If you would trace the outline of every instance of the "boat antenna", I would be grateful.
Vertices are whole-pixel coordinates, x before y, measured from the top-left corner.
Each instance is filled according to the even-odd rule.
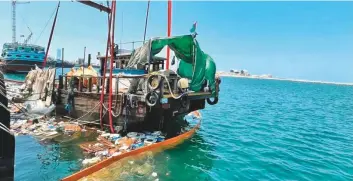
[[[146,34],[148,22],[148,18],[150,5],[150,0],[148,0],[147,8],[146,13],[145,27],[144,30],[144,37],[143,42],[145,43]]]
[[[31,2],[17,2],[16,0],[12,0],[12,43],[16,43],[16,4],[26,4]]]

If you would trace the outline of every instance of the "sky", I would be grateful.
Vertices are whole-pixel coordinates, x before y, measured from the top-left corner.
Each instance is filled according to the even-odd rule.
[[[202,2],[174,1],[172,16],[172,35],[188,34],[193,23],[197,20],[197,38],[203,51],[209,54],[216,61],[218,71],[228,71],[232,69],[246,69],[252,74],[271,74],[277,77],[342,82],[353,82],[353,2],[221,2]],[[87,53],[91,53],[95,57],[98,51],[104,54],[107,36],[107,14],[77,2],[65,1],[61,5],[49,54],[54,57],[58,48],[65,48],[65,60],[75,60],[83,55],[83,47],[87,46]],[[58,2],[53,1],[47,2],[34,1],[28,4],[17,4],[17,38],[22,41],[20,35],[28,36],[27,24],[34,34],[31,42],[47,47],[54,11]],[[115,42],[127,42],[143,40],[147,2],[126,2],[118,1],[115,34]],[[167,36],[167,2],[151,1],[147,33],[147,38]],[[0,44],[11,41],[11,3],[0,1]],[[122,48],[131,49],[132,44],[125,44]]]

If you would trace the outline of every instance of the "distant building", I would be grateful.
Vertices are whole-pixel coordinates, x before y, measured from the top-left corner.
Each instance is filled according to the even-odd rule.
[[[233,69],[230,70],[231,73],[240,74],[240,71]]]
[[[62,56],[61,49],[57,49],[57,51],[56,62],[60,63],[62,61],[62,57],[60,56]]]

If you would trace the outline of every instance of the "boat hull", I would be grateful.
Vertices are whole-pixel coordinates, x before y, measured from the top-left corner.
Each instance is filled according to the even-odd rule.
[[[37,61],[19,60],[8,60],[10,61],[5,61],[3,62],[4,66],[4,70],[9,73],[28,73],[30,70],[35,69],[35,65],[36,65],[40,68],[42,68],[43,61]]]

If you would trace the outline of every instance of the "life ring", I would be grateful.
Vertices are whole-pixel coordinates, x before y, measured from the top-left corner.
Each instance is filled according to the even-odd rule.
[[[155,106],[159,99],[159,95],[155,92],[150,92],[146,94],[145,99],[147,105],[151,107]]]
[[[217,104],[218,102],[218,97],[217,98],[216,96],[212,102],[210,98],[207,98],[207,103],[211,105]]]
[[[148,79],[147,81],[148,87],[150,90],[157,90],[159,87],[161,79],[161,77],[157,75],[151,75]]]

